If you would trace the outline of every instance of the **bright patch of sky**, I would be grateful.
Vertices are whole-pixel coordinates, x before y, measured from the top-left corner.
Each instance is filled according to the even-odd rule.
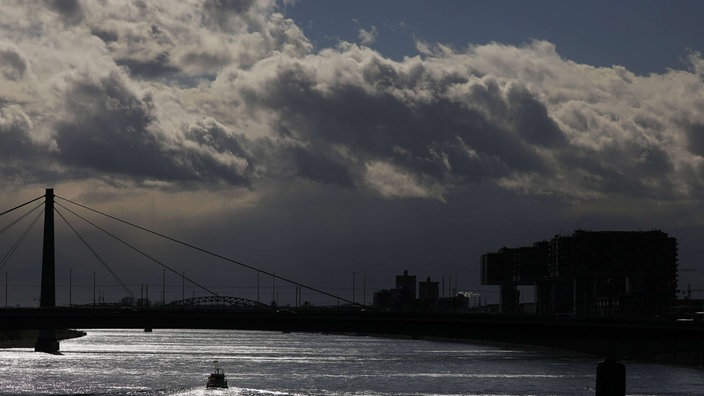
[[[620,65],[639,75],[664,72],[668,69],[688,68],[688,51],[704,51],[704,24],[700,23],[704,11],[704,1],[666,1],[644,0],[608,1],[570,1],[548,0],[526,1],[414,1],[394,0],[380,1],[370,0],[340,1],[306,0],[284,7],[285,15],[294,19],[317,48],[333,47],[339,40],[360,43],[360,30],[369,31],[376,29],[376,39],[370,46],[386,56],[399,60],[406,56],[418,55],[415,40],[449,45],[458,51],[468,46],[495,42],[508,45],[523,45],[533,40],[545,40],[555,44],[560,55],[576,62],[605,67]]]

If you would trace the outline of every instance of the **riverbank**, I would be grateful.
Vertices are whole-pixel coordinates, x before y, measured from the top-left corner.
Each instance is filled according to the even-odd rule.
[[[0,332],[0,348],[33,348],[38,336],[38,330],[5,330]],[[67,339],[78,338],[86,335],[87,333],[79,330],[63,329],[56,329],[56,337],[58,341]]]

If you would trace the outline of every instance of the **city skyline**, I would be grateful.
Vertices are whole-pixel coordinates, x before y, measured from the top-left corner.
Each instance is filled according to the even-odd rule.
[[[694,1],[559,2],[555,1],[446,2],[204,1],[75,1],[10,1],[0,6],[0,212],[41,195],[48,186],[64,197],[287,278],[351,296],[352,274],[367,274],[368,290],[387,288],[390,277],[406,269],[421,279],[458,276],[460,289],[478,292],[498,302],[496,290],[479,285],[481,254],[574,230],[663,230],[679,241],[680,288],[704,289],[702,195],[704,191],[704,91],[703,28],[697,19],[704,5]],[[256,275],[166,248],[163,260],[216,290],[256,287]],[[57,218],[63,250],[57,250],[57,282],[67,284],[69,269],[86,279],[101,267]],[[116,249],[104,253],[129,285],[161,284],[162,268],[147,265]],[[40,260],[32,249],[22,249],[2,269],[18,287],[39,285]],[[112,249],[94,230],[78,226],[97,247]],[[162,243],[138,235],[144,247],[165,249]],[[0,246],[7,250],[15,240],[3,234]],[[179,282],[175,273],[166,284]]]

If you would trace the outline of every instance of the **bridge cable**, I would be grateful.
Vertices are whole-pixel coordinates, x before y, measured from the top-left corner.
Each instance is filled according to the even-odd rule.
[[[136,300],[136,296],[134,294],[119,277],[110,267],[100,256],[88,243],[78,232],[73,226],[63,215],[60,211],[55,208],[54,207],[54,211],[58,214],[74,233],[81,241],[90,251],[100,263],[101,263],[128,294],[131,297]]]
[[[29,226],[25,230],[20,237],[0,262],[0,270],[5,266],[9,259],[15,252],[20,245],[37,222],[38,220],[44,212],[43,208],[33,220]]]
[[[101,227],[63,205],[55,201],[55,204],[65,209],[77,217],[81,219],[126,246],[152,261],[182,278],[189,281],[190,283],[215,296],[218,296],[218,294],[181,273],[180,273],[153,257],[137,248],[113,234]]]
[[[154,235],[201,252],[220,259],[258,272],[272,277],[304,288],[342,301],[356,305],[361,305],[361,304],[333,294],[286,278],[257,268],[238,261],[207,250],[196,246],[186,242],[181,241],[155,231],[153,231],[138,225],[105,213],[59,196],[55,197],[85,209],[138,229]]]
[[[44,205],[44,203],[40,203],[40,204],[36,206],[29,211],[18,218],[0,230],[0,234],[4,233],[6,231],[12,227],[27,216],[39,208]]]
[[[0,217],[1,216],[13,211],[29,204],[45,197],[45,195],[40,196],[32,200],[17,206],[13,208],[0,213]]]

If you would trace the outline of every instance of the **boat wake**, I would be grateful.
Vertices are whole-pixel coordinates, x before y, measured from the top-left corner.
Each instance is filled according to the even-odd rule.
[[[259,389],[248,388],[230,387],[228,388],[212,388],[183,390],[172,394],[174,396],[215,396],[222,395],[253,396],[265,396],[269,395],[278,396],[304,396],[306,395]]]

